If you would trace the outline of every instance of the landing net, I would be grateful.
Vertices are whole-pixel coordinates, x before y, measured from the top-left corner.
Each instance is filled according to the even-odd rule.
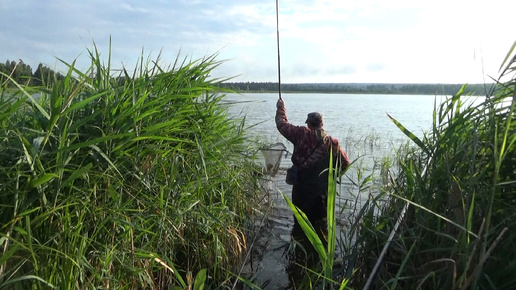
[[[278,170],[284,153],[287,151],[285,145],[280,142],[271,145],[268,147],[262,148],[260,149],[265,159],[265,170],[264,174],[271,175],[269,176],[274,177]]]

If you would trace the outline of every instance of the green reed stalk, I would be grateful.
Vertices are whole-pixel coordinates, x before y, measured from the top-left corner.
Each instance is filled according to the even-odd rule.
[[[99,51],[95,48],[89,51],[92,66],[84,73],[75,68],[74,63],[65,63],[69,69],[62,78],[56,78],[52,87],[26,87],[18,85],[19,90],[7,97],[2,91],[0,122],[0,246],[0,287],[43,288],[54,285],[67,288],[168,288],[173,286],[202,288],[206,285],[230,284],[232,269],[238,266],[246,249],[244,224],[257,196],[255,167],[245,155],[250,149],[243,134],[241,121],[229,118],[220,100],[223,96],[216,80],[209,79],[209,75],[220,63],[215,60],[215,55],[189,63],[178,58],[173,68],[163,68],[155,62],[141,60],[130,75],[125,68],[114,75],[108,55],[107,66],[103,66]]]
[[[367,236],[373,228],[381,226],[382,230],[376,233],[375,238],[362,245],[362,255],[371,256],[371,249],[380,248],[393,228],[393,222],[382,223],[390,217],[398,216],[407,203],[410,205],[401,228],[381,263],[388,266],[381,267],[373,287],[377,289],[394,288],[466,289],[475,288],[512,288],[516,286],[516,279],[512,279],[509,272],[514,270],[514,251],[509,250],[516,238],[513,234],[515,213],[514,186],[516,179],[512,164],[516,161],[516,126],[513,121],[515,91],[513,74],[516,62],[516,58],[507,56],[510,60],[500,78],[509,76],[506,72],[511,72],[509,81],[498,81],[482,100],[463,95],[465,86],[456,94],[435,108],[433,130],[421,140],[396,121],[396,125],[411,139],[418,150],[399,155],[399,169],[387,190],[392,198],[379,209],[381,214],[361,232]],[[363,262],[359,268],[367,268],[368,263]]]

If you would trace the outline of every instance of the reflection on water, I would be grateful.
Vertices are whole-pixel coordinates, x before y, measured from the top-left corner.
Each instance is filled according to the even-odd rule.
[[[267,203],[271,206],[268,211],[263,213],[264,216],[257,216],[256,221],[260,231],[256,233],[256,239],[253,243],[252,251],[253,255],[248,263],[250,269],[247,271],[251,272],[250,279],[254,284],[259,286],[263,289],[282,289],[288,285],[288,276],[286,271],[287,263],[287,255],[291,242],[290,234],[293,224],[293,218],[290,210],[283,199],[282,192],[290,198],[290,187],[286,183],[282,182],[285,177],[284,171],[280,171],[275,177],[268,178],[264,180],[264,186],[266,191]]]

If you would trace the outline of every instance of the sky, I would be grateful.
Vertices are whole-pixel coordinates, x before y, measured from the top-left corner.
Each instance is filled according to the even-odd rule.
[[[498,77],[500,66],[516,39],[514,16],[516,0],[435,0],[431,1],[403,0],[279,0],[279,26],[281,77],[283,83],[482,83]],[[76,67],[84,71],[90,64],[88,53],[96,45],[107,64],[110,42],[112,67],[132,69],[143,54],[145,59],[160,59],[159,64],[164,67],[173,64],[177,57],[193,60],[216,54],[216,59],[223,63],[212,72],[212,78],[229,78],[236,82],[278,82],[278,56],[275,0],[111,0],[107,1],[93,0],[74,1],[70,0],[0,0],[0,61],[20,59],[35,70],[40,63],[60,71],[65,68],[58,59],[71,63],[76,60]]]

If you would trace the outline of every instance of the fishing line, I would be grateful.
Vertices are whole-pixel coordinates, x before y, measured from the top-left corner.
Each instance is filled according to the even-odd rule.
[[[280,47],[279,28],[279,12],[278,6],[279,0],[276,0],[276,18],[277,38],[277,50],[278,62],[278,85],[279,99],[282,99],[281,94],[281,81],[280,62]]]

